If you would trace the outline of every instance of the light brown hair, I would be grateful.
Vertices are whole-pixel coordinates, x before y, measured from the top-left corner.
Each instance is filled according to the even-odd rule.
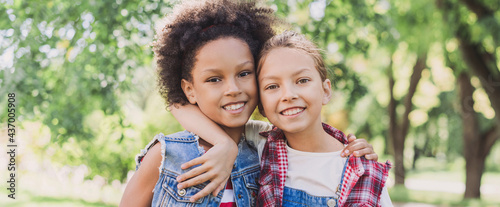
[[[321,54],[321,50],[311,41],[301,34],[291,31],[286,31],[282,33],[275,36],[270,39],[263,45],[259,55],[258,61],[257,74],[259,74],[262,66],[267,56],[272,49],[279,48],[287,48],[296,49],[304,52],[309,55],[314,61],[315,67],[319,73],[322,81],[327,80],[327,72],[324,61]]]

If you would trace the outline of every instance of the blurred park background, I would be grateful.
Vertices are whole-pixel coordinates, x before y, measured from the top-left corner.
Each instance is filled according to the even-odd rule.
[[[380,156],[379,161],[391,160],[393,167],[388,183],[391,197],[394,203],[424,203],[443,206],[500,206],[500,82],[500,0],[275,0],[264,2],[290,23],[293,29],[305,34],[322,48],[334,83],[334,96],[330,104],[324,107],[325,122],[369,141]],[[158,133],[172,133],[183,129],[167,111],[155,88],[155,64],[150,44],[154,39],[155,22],[167,14],[178,1],[144,0],[71,0],[42,0],[38,1],[0,0],[0,131],[1,165],[0,206],[117,206],[127,181],[135,170],[134,156]],[[18,145],[16,201],[7,197],[7,118],[7,93],[16,93],[16,141]],[[256,113],[253,118],[263,118]]]

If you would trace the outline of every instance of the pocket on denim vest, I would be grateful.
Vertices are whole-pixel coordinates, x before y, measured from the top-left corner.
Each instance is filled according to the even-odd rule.
[[[259,171],[256,171],[243,175],[244,181],[247,188],[249,188],[253,189],[258,190],[259,186],[258,184],[259,178]]]
[[[201,198],[195,202],[193,203],[192,203],[188,200],[194,195],[202,190],[202,186],[196,186],[183,189],[178,189],[177,186],[179,184],[174,177],[167,175],[166,175],[165,179],[162,185],[163,190],[166,192],[163,197],[162,201],[161,202],[161,206],[184,206],[183,203],[187,206],[189,206],[195,203],[203,203],[204,198],[206,197]]]

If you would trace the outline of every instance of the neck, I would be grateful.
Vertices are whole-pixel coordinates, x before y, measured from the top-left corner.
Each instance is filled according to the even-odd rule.
[[[336,139],[330,135],[326,132],[324,130],[320,121],[312,126],[303,131],[292,133],[283,131],[290,147],[296,150],[307,152],[333,152],[341,150],[344,146]]]
[[[233,128],[222,126],[221,127],[232,139],[236,144],[238,144],[240,140],[241,136],[244,131],[244,126]]]
[[[244,131],[244,126],[235,128],[231,128],[223,126],[220,127],[231,137],[231,138],[237,145],[240,141],[241,135]],[[206,151],[210,149],[213,145],[207,142],[202,138],[200,138],[199,142],[200,144]]]

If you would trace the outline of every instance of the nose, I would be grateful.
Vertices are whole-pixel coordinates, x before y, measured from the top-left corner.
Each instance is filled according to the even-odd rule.
[[[236,96],[242,93],[242,92],[237,81],[234,79],[228,79],[225,93],[226,96]]]
[[[291,86],[288,84],[283,84],[281,87],[282,92],[282,96],[281,100],[284,101],[291,101],[299,98],[293,86]]]

